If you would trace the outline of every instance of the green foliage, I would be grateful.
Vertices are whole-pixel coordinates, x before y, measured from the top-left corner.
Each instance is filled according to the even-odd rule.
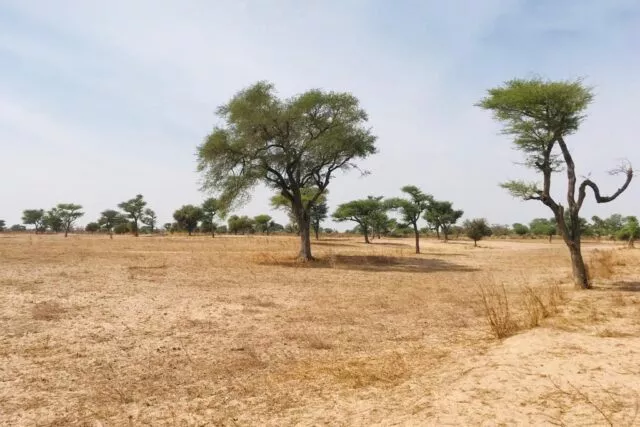
[[[447,240],[452,226],[461,218],[465,211],[453,209],[452,202],[446,201],[436,201],[434,200],[428,205],[424,215],[424,218],[434,230],[442,230],[445,240]]]
[[[152,209],[148,208],[144,210],[143,215],[140,219],[142,223],[148,226],[150,233],[154,233],[156,227],[157,221],[157,215]]]
[[[233,215],[228,218],[227,224],[228,224],[228,232],[235,234],[243,234],[252,233],[254,230],[254,220],[246,216],[241,216]]]
[[[226,225],[218,225],[216,231],[221,234],[226,234],[228,231],[228,229]]]
[[[180,228],[187,231],[190,236],[196,229],[199,223],[202,219],[204,214],[202,208],[198,206],[190,205],[184,205],[179,209],[174,212],[173,217],[177,223]]]
[[[56,206],[45,213],[43,222],[45,227],[56,233],[63,231],[64,227],[64,223],[60,211]]]
[[[163,229],[168,232],[172,230],[172,226],[173,224],[169,222],[163,224]]]
[[[402,187],[401,191],[407,194],[408,198],[393,198],[389,199],[385,202],[388,208],[399,212],[404,223],[412,225],[417,229],[417,224],[422,214],[433,200],[433,196],[423,193],[420,189],[415,186],[410,185]]]
[[[6,230],[6,224],[5,220],[0,220],[0,232],[2,232]]]
[[[22,220],[23,224],[29,225],[33,225],[36,233],[45,231],[44,219],[45,213],[43,209],[28,209],[23,211]]]
[[[203,202],[202,207],[203,215],[202,220],[202,224],[203,232],[210,232],[213,234],[217,229],[217,225],[215,222],[216,215],[220,213],[221,209],[219,201],[215,198],[208,198]]]
[[[142,195],[138,194],[136,197],[118,204],[118,207],[125,212],[132,223],[132,230],[137,237],[138,234],[138,222],[142,217],[144,213],[144,209],[147,204],[144,200]]]
[[[485,237],[492,236],[492,231],[487,222],[485,218],[479,218],[465,221],[463,225],[465,230],[466,236],[474,241],[474,245],[477,246],[477,241],[481,240]]]
[[[623,226],[618,231],[616,237],[621,240],[627,240],[630,242],[630,246],[633,246],[633,242],[640,237],[640,225],[636,216],[629,216],[624,219]]]
[[[83,206],[71,203],[61,203],[56,206],[57,215],[62,222],[63,229],[66,237],[71,229],[76,220],[85,215],[81,210]]]
[[[264,214],[258,215],[254,217],[253,221],[255,225],[256,231],[263,233],[269,234],[271,230],[272,225],[274,224],[271,216]]]
[[[120,235],[120,234],[124,234],[128,233],[132,231],[132,225],[130,222],[126,221],[125,222],[121,222],[116,224],[113,228],[113,233]]]
[[[9,230],[12,232],[22,232],[26,231],[26,227],[20,224],[15,224],[11,226]]]
[[[94,233],[100,230],[100,225],[96,222],[89,222],[85,227],[85,231],[90,233]]]
[[[514,223],[512,226],[514,232],[519,236],[523,236],[528,235],[530,231],[528,227],[526,225],[519,223]]]
[[[552,236],[556,234],[557,230],[557,225],[555,219],[535,218],[530,222],[529,227],[531,234],[538,236]]]
[[[334,220],[338,222],[351,221],[356,222],[361,228],[365,238],[365,242],[369,243],[368,237],[374,225],[380,225],[380,221],[384,218],[380,214],[385,212],[386,208],[381,201],[383,197],[376,197],[370,196],[365,199],[356,200],[339,205],[332,216]]]
[[[128,221],[119,211],[109,209],[102,212],[100,217],[98,221],[99,226],[110,234],[113,232],[115,227]]]

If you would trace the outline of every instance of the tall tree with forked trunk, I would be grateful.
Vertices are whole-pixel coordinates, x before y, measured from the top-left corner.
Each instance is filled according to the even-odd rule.
[[[132,199],[122,202],[117,206],[124,211],[131,220],[131,224],[135,237],[139,237],[139,230],[138,223],[142,218],[144,214],[144,209],[147,204],[144,200],[142,195],[138,194]]]
[[[412,226],[413,228],[415,240],[415,250],[416,254],[420,254],[420,237],[418,223],[422,214],[433,200],[433,196],[423,193],[417,186],[408,185],[400,189],[409,197],[405,198],[393,198],[385,201],[390,209],[399,211],[402,217],[402,221]]]
[[[221,203],[228,208],[234,203],[245,201],[256,184],[262,183],[276,190],[291,203],[292,210],[300,230],[300,243],[299,260],[312,261],[310,233],[311,207],[324,192],[337,172],[357,167],[354,162],[375,153],[375,138],[366,126],[367,114],[359,105],[359,101],[351,94],[311,90],[287,99],[277,98],[273,84],[260,82],[238,93],[226,104],[218,108],[217,112],[224,124],[215,128],[198,149],[198,169],[203,175],[203,189],[219,191]],[[304,202],[302,192],[307,187],[315,187],[318,191],[312,199]]]
[[[627,189],[633,177],[633,170],[630,165],[623,165],[610,173],[625,175],[623,185],[609,196],[603,196],[597,184],[587,177],[578,183],[575,164],[566,139],[577,131],[585,117],[585,110],[594,98],[591,88],[585,87],[581,80],[569,81],[549,81],[535,79],[514,79],[497,88],[490,89],[487,96],[478,103],[481,108],[492,111],[496,120],[504,124],[503,133],[512,136],[515,148],[525,153],[525,164],[542,175],[542,183],[531,183],[520,180],[506,182],[501,185],[514,196],[526,200],[536,200],[544,204],[553,212],[559,232],[570,251],[574,283],[577,288],[588,289],[591,285],[581,251],[581,224],[579,214],[587,195],[587,190],[591,188],[597,203],[607,203],[614,200]],[[551,195],[552,174],[563,170],[567,173],[566,206]]]

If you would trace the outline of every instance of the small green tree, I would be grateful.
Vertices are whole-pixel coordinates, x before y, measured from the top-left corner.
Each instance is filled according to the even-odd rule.
[[[220,191],[222,204],[229,207],[233,201],[245,201],[251,189],[261,182],[274,189],[289,200],[300,231],[300,245],[299,260],[312,261],[310,233],[311,207],[324,192],[337,172],[355,167],[354,161],[375,153],[375,138],[366,126],[367,114],[360,108],[358,100],[350,94],[311,90],[287,99],[277,98],[273,84],[260,82],[235,95],[227,104],[220,107],[217,112],[224,122],[223,126],[215,128],[198,149],[198,170],[204,174],[204,189]],[[318,190],[315,197],[305,203],[302,196],[303,188],[314,187]]]
[[[310,206],[310,215],[311,225],[314,231],[315,239],[319,241],[319,233],[321,228],[321,224],[328,216],[328,206],[325,200],[321,200],[322,197]]]
[[[481,240],[485,237],[492,236],[492,231],[487,222],[485,218],[479,218],[465,221],[463,225],[467,237],[474,241],[474,246],[478,247],[477,246],[477,241]]]
[[[36,234],[45,230],[44,217],[45,213],[43,209],[28,209],[23,211],[22,220],[23,224],[29,225],[33,225]]]
[[[179,209],[174,212],[173,217],[176,221],[181,229],[187,230],[189,237],[195,231],[199,223],[202,219],[204,215],[202,208],[197,206],[191,205],[184,205]]]
[[[606,232],[611,238],[615,239],[619,232],[624,226],[624,217],[620,214],[613,214],[604,220]]]
[[[12,232],[22,232],[26,231],[26,227],[23,225],[19,224],[15,224],[11,226],[9,230]]]
[[[0,220],[0,232],[4,232],[6,229],[6,224],[5,220]]]
[[[462,210],[457,210],[453,209],[452,202],[446,201],[431,201],[428,205],[424,215],[424,218],[436,232],[438,240],[440,237],[440,231],[442,231],[444,237],[444,241],[447,242],[451,229],[462,216],[465,212]]]
[[[628,248],[634,248],[636,239],[640,238],[640,225],[636,216],[629,216],[624,219],[623,227],[618,231],[617,237],[621,240],[628,240]]]
[[[44,227],[50,229],[53,233],[58,233],[64,230],[64,223],[61,214],[60,210],[56,207],[54,207],[46,212],[43,219]]]
[[[109,210],[102,211],[98,223],[101,228],[108,232],[111,239],[113,238],[113,233],[116,226],[126,222],[127,220],[121,213],[115,210]]]
[[[423,213],[433,201],[433,196],[423,193],[417,186],[407,185],[400,190],[408,196],[405,198],[393,198],[386,201],[388,207],[399,212],[404,223],[412,226],[415,239],[415,248],[416,254],[420,254],[420,236],[418,223]]]
[[[381,202],[382,197],[376,197],[370,196],[366,199],[356,200],[339,205],[333,215],[333,219],[338,222],[351,221],[356,222],[360,227],[364,236],[365,243],[370,244],[369,237],[375,218],[380,212],[384,212],[385,208]]]
[[[531,233],[535,236],[544,236],[548,237],[550,243],[552,242],[552,238],[557,232],[557,225],[554,219],[539,218],[535,218],[530,222],[529,227]]]
[[[100,225],[96,222],[89,222],[85,227],[85,231],[90,233],[94,233],[100,230]]]
[[[506,237],[510,235],[511,233],[511,229],[508,225],[500,224],[494,224],[490,226],[492,232],[492,236],[499,237]]]
[[[59,218],[61,219],[64,232],[64,237],[67,237],[70,230],[76,220],[85,215],[81,210],[83,206],[71,203],[61,203],[56,206]]]
[[[153,234],[156,228],[157,220],[157,215],[152,209],[148,208],[144,210],[143,215],[140,219],[140,221],[144,224],[149,227],[149,230],[151,234]]]
[[[215,222],[215,218],[221,210],[220,202],[215,198],[208,198],[203,202],[202,207],[203,215],[202,222],[211,233],[212,238],[216,237],[215,236],[215,232],[217,228],[217,224]]]
[[[123,210],[131,221],[131,228],[133,232],[135,237],[139,237],[139,230],[138,223],[144,214],[144,209],[147,204],[144,200],[142,195],[138,194],[136,197],[118,204],[118,207]]]
[[[526,225],[519,223],[514,223],[512,227],[515,234],[521,237],[523,237],[529,234],[529,229]]]
[[[263,233],[269,234],[271,230],[271,226],[273,223],[271,216],[265,214],[261,214],[254,217],[254,221],[256,229],[256,231]]]
[[[579,214],[586,197],[587,189],[591,189],[597,203],[607,203],[614,200],[627,189],[633,177],[633,168],[629,165],[624,165],[613,171],[614,174],[624,174],[626,178],[621,187],[609,196],[603,196],[595,182],[588,178],[578,184],[575,164],[565,138],[575,133],[584,119],[586,109],[593,99],[592,89],[584,86],[580,80],[572,81],[545,81],[538,78],[532,79],[516,79],[506,82],[503,86],[490,89],[487,96],[478,103],[479,107],[492,111],[496,120],[504,124],[503,133],[512,136],[515,147],[524,153],[526,160],[525,165],[542,174],[542,185],[519,180],[511,181],[502,184],[513,196],[526,200],[536,200],[544,204],[553,212],[559,232],[570,251],[574,282],[576,287],[585,289],[591,286],[581,251],[581,235]],[[564,169],[567,179],[566,207],[553,198],[550,191],[552,174]],[[556,148],[560,150],[560,156],[554,152]],[[569,225],[566,221],[567,217],[572,221]]]

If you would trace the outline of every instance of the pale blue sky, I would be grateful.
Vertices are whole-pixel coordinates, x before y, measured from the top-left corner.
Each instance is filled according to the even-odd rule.
[[[396,1],[298,1],[114,0],[107,2],[75,0],[0,0],[0,218],[18,224],[23,208],[48,208],[59,202],[82,203],[87,214],[83,222],[96,219],[99,212],[141,192],[165,223],[182,203],[201,203],[194,150],[215,123],[214,109],[240,89],[262,78],[274,82],[283,97],[314,87],[355,93],[370,114],[370,123],[379,140],[380,153],[361,164],[373,174],[363,178],[354,173],[338,176],[330,186],[330,206],[367,195],[396,196],[403,185],[414,184],[440,199],[450,199],[470,217],[487,217],[492,223],[511,223],[551,214],[541,205],[516,201],[496,185],[503,180],[532,176],[516,163],[520,158],[487,113],[473,106],[487,89],[513,77],[585,78],[598,94],[583,129],[570,139],[580,173],[599,180],[604,191],[615,190],[620,182],[605,173],[623,156],[640,165],[637,130],[640,89],[640,2],[628,0],[574,0]],[[640,183],[636,183],[614,204],[598,206],[590,200],[583,210],[585,216],[617,212],[640,215]],[[240,213],[252,215],[268,211],[269,191],[258,188],[254,198]],[[284,223],[284,214],[272,213]]]

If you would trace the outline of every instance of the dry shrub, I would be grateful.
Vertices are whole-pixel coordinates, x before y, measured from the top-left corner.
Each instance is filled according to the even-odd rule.
[[[331,371],[335,378],[342,382],[346,383],[353,388],[358,388],[376,385],[397,385],[408,375],[409,371],[407,364],[403,356],[397,353],[394,353],[385,357],[354,360],[333,367]]]
[[[66,310],[56,301],[43,301],[45,302],[36,303],[32,308],[32,316],[34,320],[39,320],[48,321],[59,320],[62,314],[64,314]]]
[[[494,285],[487,286],[479,285],[485,315],[491,330],[494,335],[499,339],[507,337],[513,334],[518,330],[517,325],[512,316],[506,291],[504,284],[499,287]]]
[[[525,323],[527,327],[531,328],[539,326],[541,320],[545,318],[549,317],[550,313],[538,292],[527,285],[523,290],[523,305],[525,312]]]
[[[591,256],[587,265],[588,274],[591,279],[598,279],[607,280],[614,276],[615,270],[615,266],[619,265],[619,261],[613,251],[609,250],[596,250],[593,251]]]

